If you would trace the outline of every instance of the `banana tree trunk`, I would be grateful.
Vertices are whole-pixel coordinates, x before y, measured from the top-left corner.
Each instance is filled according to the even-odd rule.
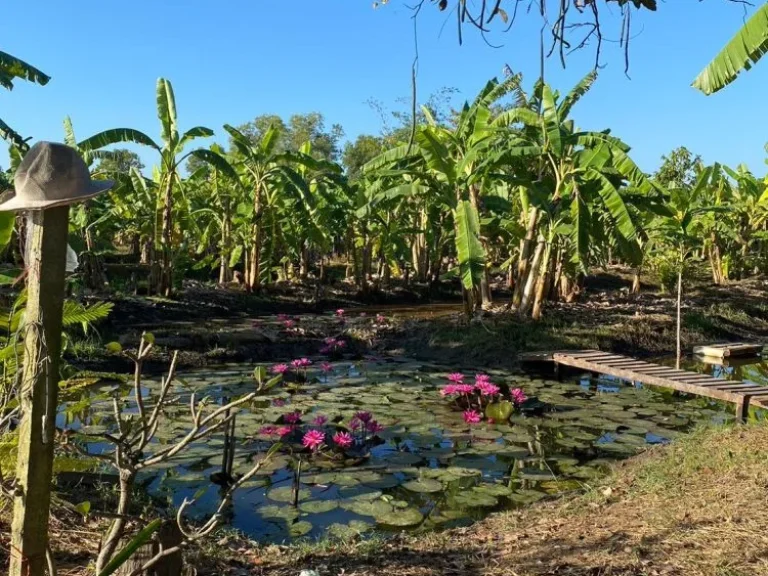
[[[526,279],[529,275],[529,258],[533,247],[538,217],[538,208],[532,207],[530,213],[528,223],[526,229],[526,234],[521,246],[520,257],[518,264],[517,281],[512,302],[514,306],[520,307],[523,299],[523,290],[525,289]]]
[[[639,265],[635,270],[633,277],[631,292],[633,294],[639,294],[641,287],[641,268]]]
[[[249,260],[248,286],[250,290],[259,290],[261,283],[261,272],[260,268],[262,241],[261,235],[262,231],[259,221],[261,204],[260,191],[258,186],[254,191],[253,215],[251,252]]]
[[[168,174],[164,190],[161,241],[161,260],[159,284],[159,293],[165,296],[169,296],[173,286],[172,251],[173,217],[173,174]]]
[[[537,279],[535,294],[532,312],[532,318],[536,320],[540,319],[542,314],[542,306],[545,293],[547,292],[550,275],[551,262],[551,243],[546,244],[545,252],[540,265],[539,275]]]
[[[308,277],[309,271],[310,250],[306,242],[302,246],[300,256],[300,271],[299,275],[301,281],[306,281]]]
[[[676,368],[679,369],[680,367],[682,351],[681,350],[681,311],[682,289],[682,262],[678,271],[677,300],[677,314],[676,337]]]
[[[519,309],[519,313],[522,317],[526,315],[531,305],[531,299],[533,295],[539,269],[543,255],[544,255],[546,242],[542,237],[537,244],[529,270],[528,274],[522,294]]]
[[[416,273],[417,282],[425,282],[428,270],[428,254],[426,236],[425,232],[420,232],[414,235],[414,239],[412,245],[412,258],[413,268]],[[416,219],[416,225],[417,229],[421,230],[425,229],[427,221],[426,211],[422,208],[418,213]]]
[[[229,264],[231,240],[231,217],[229,207],[229,202],[225,200],[223,203],[223,211],[222,234],[220,252],[219,284],[224,284],[230,281],[231,276],[230,271]]]

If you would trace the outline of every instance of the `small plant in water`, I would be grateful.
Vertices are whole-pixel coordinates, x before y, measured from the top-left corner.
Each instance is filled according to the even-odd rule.
[[[456,408],[461,409],[464,413],[464,420],[469,424],[475,424],[481,422],[484,413],[491,422],[502,422],[508,420],[516,408],[518,408],[528,399],[522,389],[516,388],[509,391],[509,399],[505,398],[500,386],[492,383],[488,375],[479,373],[475,375],[474,383],[466,383],[464,374],[458,373],[452,373],[447,376],[449,383],[440,390],[441,396],[452,399]]]

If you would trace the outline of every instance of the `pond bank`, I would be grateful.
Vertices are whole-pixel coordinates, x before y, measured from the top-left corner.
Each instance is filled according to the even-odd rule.
[[[342,574],[346,576],[463,576],[467,575],[510,576],[641,576],[650,575],[699,576],[749,576],[768,573],[768,517],[760,507],[766,501],[768,424],[732,428],[708,427],[616,466],[614,473],[581,496],[537,504],[520,511],[499,513],[468,527],[419,536],[403,536],[387,541],[285,548],[274,546],[257,551],[251,545],[232,536],[197,552],[211,574],[257,574],[267,576],[296,576],[301,569],[314,569],[322,576]],[[251,559],[243,561],[243,550]]]

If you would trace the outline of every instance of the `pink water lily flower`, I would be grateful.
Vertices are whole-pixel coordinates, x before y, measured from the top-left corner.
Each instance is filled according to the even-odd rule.
[[[323,415],[319,415],[312,420],[312,425],[319,427],[324,425],[328,422],[328,418]]]
[[[276,434],[277,433],[277,429],[276,427],[271,425],[267,425],[267,426],[262,427],[259,432],[260,434],[267,435],[271,436]]]
[[[527,396],[521,388],[516,388],[511,391],[510,394],[514,403],[519,405],[527,400]]]
[[[384,430],[384,427],[375,420],[366,423],[366,431],[372,434],[378,433]]]
[[[480,423],[482,420],[482,415],[480,412],[473,410],[464,411],[463,416],[465,423],[472,425]]]
[[[492,383],[484,381],[475,383],[475,389],[479,391],[481,395],[486,396],[494,396],[500,394],[500,388]]]
[[[281,363],[275,365],[271,367],[271,372],[274,374],[283,374],[289,370],[289,366],[287,364]]]
[[[337,343],[337,339],[333,337],[328,337],[324,339],[324,343],[328,345],[334,345]]]
[[[283,324],[286,329],[290,329],[294,327],[295,325],[295,321],[290,319],[283,321]]]
[[[290,413],[283,415],[283,420],[287,423],[291,424],[295,424],[299,422],[301,419],[301,413],[297,411],[297,412]]]
[[[333,371],[333,367],[330,363],[326,362],[322,362],[320,365],[321,370],[326,373]]]
[[[281,437],[283,437],[293,432],[294,428],[293,426],[284,426],[276,429],[275,433]]]
[[[475,379],[476,384],[478,384],[482,382],[490,382],[490,376],[486,374],[478,373],[480,374],[476,374]]]
[[[367,424],[371,421],[373,417],[371,413],[366,411],[360,411],[360,412],[355,413],[354,418],[361,421],[362,422]]]
[[[284,314],[278,314],[277,317],[278,320],[283,321],[288,319],[288,315]]]
[[[378,314],[376,317],[376,322],[379,324],[383,324],[387,322],[387,320],[385,316],[381,314]]]
[[[316,451],[322,447],[325,441],[325,433],[319,430],[309,430],[303,435],[302,442],[303,446],[313,451]]]
[[[360,429],[362,425],[363,425],[361,421],[355,417],[354,417],[350,420],[349,424],[349,428],[354,431]]]
[[[337,309],[336,312],[336,316],[343,317],[345,313],[345,310],[343,309]]]
[[[334,443],[340,447],[345,449],[351,447],[354,441],[352,436],[346,432],[337,432],[332,438]]]
[[[281,407],[285,406],[286,402],[285,400],[278,398],[277,398],[272,401],[272,405],[276,407]]]
[[[458,384],[462,383],[464,378],[463,374],[459,373],[450,373],[447,378],[450,382]]]

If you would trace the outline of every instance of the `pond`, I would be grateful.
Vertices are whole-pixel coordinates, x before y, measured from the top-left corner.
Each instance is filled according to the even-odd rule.
[[[547,497],[582,488],[604,473],[610,461],[630,456],[648,444],[665,442],[692,428],[697,422],[728,419],[729,408],[706,401],[604,379],[574,378],[565,382],[493,370],[486,372],[496,384],[524,389],[530,400],[503,425],[484,422],[470,428],[456,409],[439,392],[452,369],[405,359],[370,358],[364,361],[336,361],[319,371],[320,358],[308,370],[305,384],[276,387],[237,416],[234,473],[244,473],[271,442],[261,431],[263,427],[280,423],[287,414],[301,411],[304,422],[322,414],[330,422],[348,422],[360,411],[371,412],[382,427],[367,457],[340,462],[304,453],[297,506],[292,506],[294,471],[298,454],[279,453],[236,494],[229,516],[230,525],[259,540],[277,542],[330,535],[342,538],[371,531],[422,530],[467,523],[495,510],[523,506]],[[149,472],[139,479],[151,494],[177,505],[196,494],[195,514],[211,513],[219,505],[220,489],[208,479],[221,468],[224,434],[217,434]],[[173,441],[187,431],[190,393],[219,402],[254,390],[253,365],[226,365],[181,373],[174,390],[179,402],[170,408],[155,438],[159,446]],[[99,433],[113,428],[112,402],[99,394],[110,389],[99,386],[88,391],[92,401],[66,405],[59,419],[86,433]],[[148,394],[160,383],[148,380],[143,393]],[[105,448],[93,441],[87,447],[94,453]]]

